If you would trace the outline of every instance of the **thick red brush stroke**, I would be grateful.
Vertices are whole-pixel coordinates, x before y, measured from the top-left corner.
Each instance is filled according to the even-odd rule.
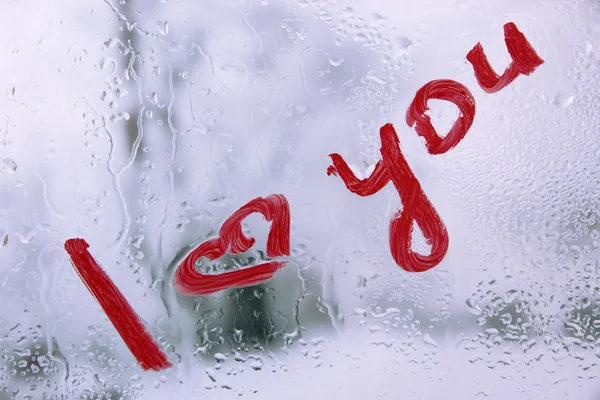
[[[145,370],[153,370],[158,371],[172,367],[165,354],[147,331],[141,320],[115,285],[94,259],[87,249],[89,245],[84,239],[68,239],[65,243],[65,248],[70,257],[76,271],[91,293],[96,299],[136,359],[139,365]]]
[[[491,66],[484,52],[482,45],[478,43],[474,47],[467,55],[467,59],[473,66],[475,74],[479,84],[486,93],[495,93],[502,89],[512,82],[521,74],[528,76],[539,66],[545,62],[537,54],[523,34],[518,29],[514,23],[511,22],[504,25],[505,39],[508,51],[513,61],[505,71],[502,76],[497,75]]]
[[[205,257],[212,261],[217,259],[227,254],[240,254],[250,249],[255,244],[255,239],[247,237],[243,234],[241,223],[249,214],[258,213],[263,215],[267,221],[272,222],[267,242],[266,255],[272,258],[290,255],[290,218],[289,205],[284,195],[278,194],[262,198],[256,198],[242,207],[226,220],[219,231],[219,237],[210,240],[201,244],[188,255],[176,271],[173,282],[176,289],[181,294],[190,296],[197,295],[208,295],[229,288],[239,288],[258,284],[271,279],[275,272],[284,267],[288,263],[284,261],[274,261],[235,271],[215,275],[203,274],[197,271],[195,264],[199,258]]]
[[[428,83],[418,90],[413,100],[406,113],[406,122],[408,126],[413,127],[419,135],[425,138],[428,151],[431,154],[442,154],[453,148],[462,140],[473,123],[475,112],[475,100],[472,94],[464,85],[452,80],[435,80]],[[453,126],[445,137],[440,137],[433,126],[430,117],[425,114],[429,109],[427,102],[431,99],[435,99],[448,101],[454,104],[459,108],[460,114]]]
[[[404,208],[395,214],[390,223],[389,239],[392,256],[399,266],[409,272],[424,272],[438,265],[444,257],[448,249],[449,239],[445,225],[422,189],[401,151],[398,137],[392,125],[387,123],[380,130],[382,160],[377,163],[370,177],[361,180],[356,177],[342,157],[338,154],[331,154],[333,165],[328,168],[328,175],[337,175],[342,179],[349,190],[361,196],[367,196],[378,193],[390,180],[398,192]],[[416,132],[425,138],[428,151],[433,154],[441,154],[456,146],[471,126],[475,113],[475,100],[467,88],[457,82],[449,80],[436,80],[429,83],[419,90],[407,112],[406,120],[409,126],[415,124]],[[448,134],[443,139],[438,135],[425,112],[429,109],[426,102],[430,99],[447,100],[457,105],[461,113]],[[412,250],[413,221],[417,223],[427,241],[432,247],[429,255],[421,255]]]

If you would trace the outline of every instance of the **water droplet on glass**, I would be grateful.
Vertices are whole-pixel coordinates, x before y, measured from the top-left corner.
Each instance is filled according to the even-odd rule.
[[[366,79],[369,80],[370,80],[379,84],[382,85],[386,83],[386,80],[378,75],[375,71],[371,70],[366,74]]]
[[[423,337],[423,342],[428,345],[433,347],[437,347],[438,345],[438,344],[434,339],[433,340],[429,334],[425,334]]]
[[[16,233],[22,243],[26,244],[32,241],[37,233],[37,229],[35,227],[31,226],[23,225]]]
[[[399,48],[403,50],[407,50],[413,43],[411,40],[404,36],[401,36],[396,39],[396,42]]]
[[[167,21],[157,21],[158,32],[162,35],[164,36],[168,34],[169,32],[169,26]]]
[[[111,38],[105,42],[104,43],[104,49],[107,49],[115,47],[116,45],[120,43],[120,41],[119,39],[115,37],[116,38]]]
[[[123,120],[129,120],[130,116],[129,113],[125,112],[119,112],[121,113],[113,114],[110,118],[111,122],[117,122]]]
[[[239,72],[239,68],[236,67],[228,64],[225,64],[221,66],[221,70],[224,72],[229,73],[237,73]]]
[[[46,356],[42,355],[40,356],[39,356],[37,360],[40,367],[44,368],[50,365],[50,361],[49,360]]]
[[[218,381],[217,380],[216,371],[212,368],[208,368],[205,370],[209,378],[214,382]]]
[[[255,359],[251,364],[251,368],[253,368],[255,370],[261,370],[263,365],[261,360],[259,359]]]
[[[15,161],[13,159],[9,158],[4,158],[2,162],[2,167],[5,172],[10,173],[14,173],[17,169],[17,165]]]
[[[333,66],[338,66],[340,65],[344,62],[344,58],[340,56],[331,56],[330,54],[329,59],[329,63]]]
[[[506,313],[502,315],[501,314],[500,318],[503,324],[504,323],[506,325],[510,324],[512,321],[512,317],[510,313]]]

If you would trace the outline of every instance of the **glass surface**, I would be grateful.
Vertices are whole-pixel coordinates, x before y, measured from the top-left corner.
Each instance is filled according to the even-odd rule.
[[[139,0],[71,1],[7,1],[1,5],[0,68],[0,348],[0,399],[259,399],[376,399],[532,399],[597,398],[600,349],[600,117],[600,9],[596,0],[427,0],[419,1]],[[175,272],[192,249],[217,236],[223,223],[251,200],[281,193],[290,204],[290,243],[287,265],[261,284],[190,297],[180,294],[172,283]],[[332,153],[339,153],[360,179],[369,176],[382,158],[380,127],[392,123],[408,166],[447,230],[450,245],[441,262],[426,272],[407,272],[391,257],[389,223],[403,205],[392,183],[368,197],[352,193],[335,174],[327,175]],[[64,241],[85,238],[90,252],[140,318],[173,367],[145,372],[72,265]],[[421,86],[438,79],[454,80],[469,89],[477,106],[473,123],[461,142],[443,154],[429,154],[425,139],[406,123],[406,112]],[[514,22],[544,63],[493,94],[483,90],[466,55],[479,41],[498,75],[511,63],[502,26]],[[196,268],[207,275],[242,269],[274,259],[265,252],[271,223],[255,212],[242,221],[243,232],[257,239],[253,248],[212,261],[201,257]],[[438,133],[444,137],[460,113],[449,101],[430,99],[428,112]],[[411,248],[425,256],[432,248],[417,226]]]

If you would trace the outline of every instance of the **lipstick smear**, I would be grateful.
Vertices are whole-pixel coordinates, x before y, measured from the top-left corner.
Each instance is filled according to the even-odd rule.
[[[173,282],[176,289],[181,294],[190,296],[201,295],[208,295],[229,288],[238,288],[255,285],[262,283],[272,278],[275,273],[286,266],[287,261],[273,261],[234,271],[215,275],[200,273],[194,265],[199,258],[204,257],[213,262],[226,254],[240,254],[249,250],[255,244],[255,238],[244,236],[241,223],[249,214],[258,213],[262,214],[267,221],[271,222],[271,226],[267,241],[266,255],[271,258],[290,255],[290,216],[289,205],[286,198],[280,194],[254,199],[242,207],[228,218],[223,224],[219,232],[219,237],[207,241],[201,244],[188,255],[176,271]]]
[[[350,191],[361,196],[370,196],[381,190],[391,181],[398,193],[404,208],[396,212],[390,223],[389,234],[389,243],[392,256],[398,266],[409,272],[424,272],[438,265],[446,255],[449,245],[449,239],[446,227],[423,190],[401,151],[398,137],[392,124],[386,124],[380,129],[381,151],[382,158],[376,165],[372,175],[362,180],[357,178],[343,158],[338,154],[330,154],[333,164],[328,169],[327,174],[339,176]],[[432,154],[442,154],[456,146],[464,137],[471,126],[475,115],[475,101],[471,93],[464,85],[452,80],[435,80],[424,85],[417,93],[406,114],[406,121],[409,126],[414,126],[418,134],[425,138],[428,151]],[[424,113],[429,110],[426,102],[430,99],[448,100],[458,107],[460,114],[449,133],[442,138],[435,130],[429,116]],[[412,250],[413,227],[414,223],[418,225],[431,248],[430,255],[422,255]]]
[[[158,371],[172,367],[165,354],[147,330],[139,317],[113,282],[98,264],[88,250],[89,245],[83,238],[68,239],[65,243],[65,249],[70,256],[74,268],[91,293],[96,299],[136,359],[139,365],[145,370],[153,370]]]
[[[440,217],[423,191],[402,153],[397,135],[391,124],[386,124],[380,130],[382,160],[378,161],[371,175],[364,179],[358,179],[341,156],[336,153],[330,154],[333,164],[327,168],[327,174],[339,176],[350,191],[361,196],[369,196],[378,192],[391,181],[398,192],[404,208],[395,214],[390,223],[389,243],[393,258],[400,267],[409,272],[424,272],[436,266],[441,262],[448,250],[449,240],[446,228]],[[435,80],[428,83],[418,90],[406,114],[406,123],[425,139],[427,149],[430,154],[443,154],[457,145],[464,137],[473,123],[476,109],[475,100],[468,88],[454,80]],[[487,93],[495,93],[507,86],[520,75],[529,75],[544,63],[513,22],[504,25],[505,40],[512,62],[501,77],[490,66],[480,42],[468,53],[466,58],[473,66],[478,83]],[[429,109],[427,102],[430,98],[448,101],[456,105],[460,113],[451,130],[443,137],[437,133],[427,113]],[[430,255],[419,254],[412,250],[413,223],[418,225],[431,248]]]
[[[508,51],[513,61],[500,77],[491,67],[482,46],[479,42],[467,55],[467,59],[473,66],[476,78],[479,84],[486,93],[495,93],[504,88],[512,82],[520,75],[529,75],[545,62],[537,54],[523,34],[518,29],[514,23],[511,22],[504,25],[505,39]]]

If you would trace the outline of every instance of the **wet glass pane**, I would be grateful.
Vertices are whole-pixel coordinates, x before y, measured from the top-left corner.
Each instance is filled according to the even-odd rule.
[[[0,399],[161,399],[306,398],[531,399],[596,398],[600,331],[600,147],[597,137],[600,130],[600,8],[594,0],[426,0],[422,1],[262,0],[114,0],[3,3],[0,21],[5,30],[0,40],[0,302]],[[90,257],[79,265],[64,243],[77,237],[86,241]],[[165,360],[147,369],[132,348],[147,356],[152,345]],[[92,257],[109,281],[89,278]],[[478,42],[492,71],[470,53]],[[117,293],[135,310],[128,314]],[[117,329],[121,322],[132,343]]]

